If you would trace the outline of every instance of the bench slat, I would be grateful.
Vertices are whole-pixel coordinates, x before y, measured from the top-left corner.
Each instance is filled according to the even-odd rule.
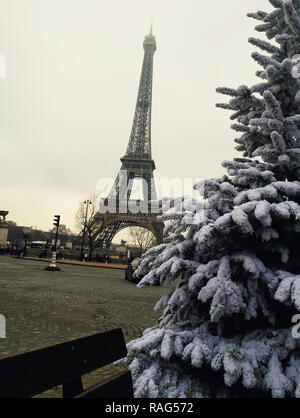
[[[0,360],[0,397],[31,397],[59,385],[78,379],[78,377],[102,367],[126,356],[127,351],[122,329],[117,329],[110,331],[94,335],[26,353],[6,358]]]
[[[103,398],[107,399],[118,398],[133,398],[134,396],[133,385],[132,381],[131,372],[127,370],[121,372],[115,376],[105,381],[100,384],[89,389],[75,397],[78,398]]]

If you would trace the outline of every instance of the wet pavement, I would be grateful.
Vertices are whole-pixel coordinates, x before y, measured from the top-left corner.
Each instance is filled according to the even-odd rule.
[[[35,261],[1,256],[0,261],[0,313],[6,317],[6,339],[0,339],[0,358],[86,336],[95,333],[121,327],[127,342],[140,336],[145,329],[154,325],[160,314],[153,311],[154,305],[161,296],[170,290],[164,288],[147,286],[142,289],[137,289],[135,284],[124,280],[124,271],[115,269],[87,267],[65,264],[60,266],[61,272],[50,272],[44,270],[46,264]],[[85,378],[89,385],[99,383],[99,378],[106,378],[117,372],[113,367],[106,367],[102,375],[98,370]],[[46,396],[60,396],[60,388],[49,392]]]

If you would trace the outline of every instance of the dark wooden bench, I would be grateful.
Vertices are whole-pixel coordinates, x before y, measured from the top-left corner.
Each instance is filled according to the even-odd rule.
[[[6,358],[0,360],[0,398],[23,398],[32,397],[60,385],[63,385],[63,398],[133,398],[133,385],[130,371],[126,370],[120,372],[115,376],[103,382],[84,391],[82,381],[82,376],[127,356],[127,351],[122,329],[118,329],[94,335],[14,356]]]

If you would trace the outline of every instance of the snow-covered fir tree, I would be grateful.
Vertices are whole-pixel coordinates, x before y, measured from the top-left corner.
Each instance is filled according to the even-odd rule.
[[[205,199],[203,203],[194,203],[186,212],[173,214],[165,230],[166,238],[165,243],[148,251],[137,273],[144,277],[138,286],[158,284],[167,286],[176,279],[180,278],[177,288],[162,298],[156,305],[157,310],[163,309],[163,313],[156,326],[145,331],[142,337],[129,343],[127,361],[134,377],[135,397],[200,397],[245,396],[300,397],[300,339],[292,332],[294,316],[300,312],[300,82],[295,55],[300,54],[300,0],[268,0],[275,9],[269,13],[260,11],[248,15],[261,22],[255,30],[265,33],[268,41],[250,37],[249,42],[259,49],[251,55],[261,68],[256,74],[262,81],[252,87],[242,86],[236,89],[219,88],[217,92],[230,96],[229,103],[217,105],[232,111],[233,129],[239,133],[237,149],[243,153],[242,158],[223,162],[227,174],[220,178],[207,180],[195,186]]]

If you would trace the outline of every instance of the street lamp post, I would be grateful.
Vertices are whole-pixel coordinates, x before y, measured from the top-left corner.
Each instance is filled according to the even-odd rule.
[[[54,217],[54,221],[53,225],[55,225],[56,229],[55,240],[54,245],[52,249],[52,259],[51,263],[47,268],[46,266],[45,270],[52,271],[60,271],[56,264],[56,257],[58,234],[60,222],[60,215],[55,215]]]
[[[92,204],[93,203],[89,200],[85,200],[84,203],[85,205],[86,203],[86,211],[84,221],[84,225],[82,241],[81,252],[81,261],[83,261],[83,254],[85,238],[86,231],[86,227],[88,212],[88,208],[90,204]]]

